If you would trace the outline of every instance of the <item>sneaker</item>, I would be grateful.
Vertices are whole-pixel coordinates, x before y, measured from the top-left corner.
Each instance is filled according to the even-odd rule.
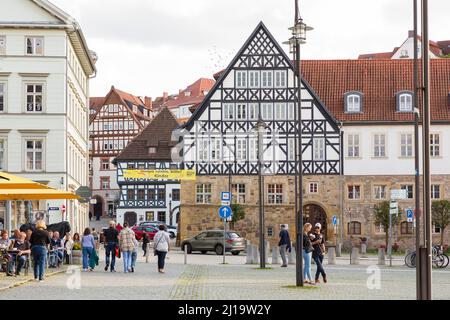
[[[281,265],[281,267],[283,267],[287,268],[289,266],[285,265]]]
[[[111,268],[111,272],[116,272],[116,270],[112,269]]]
[[[315,284],[320,284],[320,280],[318,279],[316,279],[315,282]]]
[[[109,266],[105,266],[104,271],[108,271]],[[111,271],[112,271],[112,270],[111,269]]]
[[[43,279],[39,280],[40,283],[44,283],[45,281],[46,280]]]
[[[327,276],[325,275],[324,274],[323,279],[324,283],[327,283]]]
[[[134,267],[131,267],[131,272],[134,273]]]

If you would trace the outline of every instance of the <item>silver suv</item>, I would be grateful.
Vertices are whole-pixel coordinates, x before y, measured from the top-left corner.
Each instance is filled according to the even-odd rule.
[[[203,232],[192,238],[184,240],[181,245],[182,250],[186,249],[189,254],[195,251],[200,251],[203,255],[210,251],[214,252],[218,255],[223,255],[223,244],[224,230],[209,230],[204,232]],[[243,238],[237,233],[233,231],[227,231],[227,236],[225,240],[226,245],[225,246],[226,252],[230,252],[234,255],[239,255],[240,252],[245,250],[245,239]]]

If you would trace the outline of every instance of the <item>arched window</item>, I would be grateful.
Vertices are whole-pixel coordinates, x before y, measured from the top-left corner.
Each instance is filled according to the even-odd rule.
[[[362,112],[363,100],[363,96],[361,93],[357,92],[349,92],[345,94],[345,99],[344,103],[345,107],[345,112],[350,113],[358,113]]]
[[[351,235],[361,235],[361,223],[356,221],[352,221],[348,223],[348,234]]]
[[[399,92],[397,95],[397,111],[400,112],[412,112],[413,110],[413,93],[409,92]]]

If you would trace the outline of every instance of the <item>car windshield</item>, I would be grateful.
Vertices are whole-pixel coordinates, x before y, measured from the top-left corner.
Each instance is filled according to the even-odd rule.
[[[229,232],[228,234],[228,238],[234,239],[236,238],[240,238],[240,237],[237,233],[233,232]]]

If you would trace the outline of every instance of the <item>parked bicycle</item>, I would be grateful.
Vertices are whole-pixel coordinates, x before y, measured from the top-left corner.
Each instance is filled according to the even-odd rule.
[[[438,245],[433,247],[432,252],[432,266],[438,268],[446,268],[449,264],[450,261],[448,256],[444,253],[443,247],[440,245]],[[405,258],[405,265],[411,268],[415,268],[416,266],[416,252],[414,251],[409,253],[408,253]]]

